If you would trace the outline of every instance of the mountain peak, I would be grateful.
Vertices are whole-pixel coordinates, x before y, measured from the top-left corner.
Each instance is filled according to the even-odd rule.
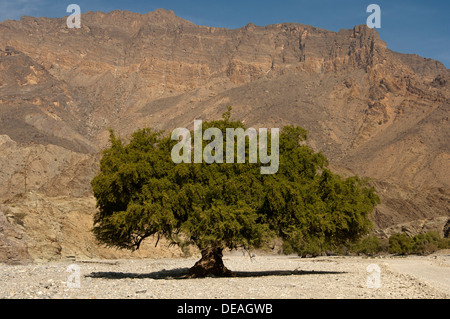
[[[173,10],[168,10],[161,8],[159,8],[157,9],[152,12],[151,11],[148,13],[151,13],[163,16],[176,16]]]
[[[228,105],[233,105],[233,115],[254,127],[282,127],[286,125],[299,125],[310,131],[310,145],[327,156],[332,164],[383,182],[383,197],[392,196],[386,185],[405,193],[399,198],[415,198],[409,201],[394,198],[377,212],[388,220],[390,212],[400,210],[408,217],[415,208],[414,216],[430,217],[447,213],[448,200],[430,188],[448,190],[450,178],[444,167],[448,167],[448,102],[450,98],[449,72],[440,62],[389,50],[377,31],[362,25],[336,32],[297,23],[284,23],[256,27],[252,22],[239,29],[216,28],[200,26],[179,17],[171,10],[158,9],[144,14],[122,11],[82,13],[82,29],[67,29],[65,18],[41,18],[25,17],[19,21],[0,22],[0,135],[7,135],[18,144],[32,142],[41,145],[50,145],[85,156],[94,162],[91,151],[94,147],[102,148],[108,143],[109,127],[126,136],[142,126],[166,131],[189,125],[195,119],[216,119]],[[83,192],[89,185],[75,184],[71,189],[59,186],[65,181],[73,181],[80,176],[91,180],[93,169],[83,163],[57,174],[53,168],[60,163],[52,156],[43,157],[40,167],[48,167],[47,173],[35,172],[36,189],[47,189],[56,195],[63,191]],[[21,190],[14,171],[21,155],[19,149],[16,154],[0,156],[0,163],[13,174],[0,176],[0,199]],[[416,192],[427,195],[417,200]],[[49,181],[44,183],[46,173]]]

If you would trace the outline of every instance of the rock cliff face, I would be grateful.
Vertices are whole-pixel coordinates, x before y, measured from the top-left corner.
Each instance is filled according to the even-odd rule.
[[[32,258],[28,251],[27,245],[23,238],[22,234],[15,229],[16,228],[11,222],[8,218],[13,216],[6,216],[0,209],[0,262],[4,262],[10,264],[18,264],[30,262],[32,261]]]
[[[194,119],[217,119],[229,105],[233,105],[233,117],[242,119],[251,127],[281,127],[288,124],[300,125],[310,131],[310,146],[328,156],[333,168],[341,173],[371,177],[383,200],[372,217],[378,229],[416,220],[450,216],[450,169],[449,92],[450,73],[440,62],[413,55],[400,54],[389,50],[376,31],[364,26],[333,32],[301,24],[279,24],[262,27],[251,24],[235,30],[199,26],[178,17],[171,11],[157,10],[146,15],[117,10],[111,13],[89,12],[82,15],[82,29],[67,29],[65,19],[23,17],[20,21],[5,21],[0,24],[0,200],[4,201],[24,192],[26,173],[27,189],[43,196],[92,199],[89,182],[96,173],[100,150],[107,145],[108,128],[113,128],[124,137],[143,126],[170,131],[177,127],[191,127]],[[20,199],[14,205],[26,207]],[[84,209],[94,210],[94,204]]]
[[[0,206],[0,262],[15,263],[25,263],[33,261],[42,262],[64,259],[78,259],[105,258],[109,259],[155,257],[178,257],[184,254],[179,248],[169,246],[164,240],[155,248],[156,240],[151,239],[144,243],[142,249],[136,252],[124,251],[102,247],[97,244],[93,235],[90,231],[95,210],[95,198],[49,197],[31,192],[25,195],[17,195]]]

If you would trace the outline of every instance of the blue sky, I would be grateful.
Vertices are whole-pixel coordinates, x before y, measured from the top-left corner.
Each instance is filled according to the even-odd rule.
[[[53,0],[0,0],[0,21],[7,19],[19,19],[23,15],[54,17],[61,17],[67,15],[66,9],[69,4],[74,3],[80,6],[82,12],[91,11],[98,11],[109,12],[117,9],[145,13],[160,8],[172,10],[179,16],[200,25],[233,28],[239,28],[251,22],[257,25],[264,25],[287,22],[293,22],[307,24],[333,31],[338,31],[343,28],[352,28],[356,25],[365,24],[369,15],[366,11],[367,6],[373,3],[381,6],[381,29],[378,30],[382,39],[387,42],[389,48],[398,52],[419,54],[424,57],[436,59],[442,62],[449,68],[450,64],[450,0],[444,0],[312,0],[308,1],[298,0],[175,0],[73,0],[69,1]]]

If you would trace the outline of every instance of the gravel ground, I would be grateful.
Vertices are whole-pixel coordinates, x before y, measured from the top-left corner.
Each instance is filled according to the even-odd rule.
[[[350,257],[323,257],[308,259],[291,256],[258,256],[251,258],[237,254],[231,254],[224,257],[225,265],[236,273],[237,277],[227,278],[185,279],[181,278],[199,258],[170,259],[74,261],[24,265],[16,266],[0,264],[0,298],[5,299],[37,298],[42,299],[178,299],[208,299],[212,298],[229,299],[349,299],[448,299],[450,295],[450,286],[436,284],[440,276],[450,278],[450,256],[419,257],[407,258],[382,257],[374,258]],[[438,272],[430,274],[425,265],[429,265]],[[75,269],[79,269],[79,288],[77,288],[77,273]]]

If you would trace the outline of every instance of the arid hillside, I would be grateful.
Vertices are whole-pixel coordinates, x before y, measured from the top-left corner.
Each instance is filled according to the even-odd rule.
[[[66,229],[67,218],[55,215],[67,213],[73,203],[84,203],[80,207],[90,217],[95,210],[89,182],[97,172],[100,152],[108,143],[108,129],[112,128],[125,138],[139,127],[149,127],[169,132],[177,127],[192,127],[194,119],[210,120],[219,118],[229,104],[233,106],[232,118],[244,120],[249,127],[282,127],[288,124],[300,125],[309,131],[309,145],[328,156],[332,169],[342,174],[370,177],[382,200],[372,216],[378,231],[401,224],[434,225],[443,232],[450,213],[450,71],[438,61],[391,51],[375,31],[364,25],[335,32],[301,24],[249,25],[235,30],[199,26],[178,17],[172,12],[159,9],[145,15],[120,10],[109,13],[89,12],[83,14],[81,29],[67,29],[66,19],[24,17],[19,21],[8,20],[0,23],[0,201],[0,227],[7,230],[0,235],[0,259],[22,260],[10,254],[15,246],[30,250],[33,258],[39,258],[35,245],[45,246],[54,239],[45,239],[44,231],[29,232],[34,216],[29,210],[30,202],[37,198],[46,204],[37,207],[50,219],[52,215]],[[90,257],[102,255],[96,250],[86,251],[85,247],[92,244],[90,236],[80,240],[78,253]],[[76,255],[76,251],[60,249],[44,256],[48,259]],[[78,226],[76,218],[70,221],[82,232],[87,224],[84,219]],[[63,248],[65,239],[57,237],[55,241]],[[26,220],[20,224],[14,214],[18,214]]]

